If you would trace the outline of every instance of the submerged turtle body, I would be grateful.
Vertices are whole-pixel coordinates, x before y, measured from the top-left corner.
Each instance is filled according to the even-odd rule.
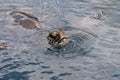
[[[14,23],[15,22],[19,24],[23,27],[29,29],[36,29],[34,28],[39,29],[41,29],[40,22],[38,19],[38,18],[32,16],[26,13],[17,11],[14,11],[9,14],[12,15],[14,19]]]

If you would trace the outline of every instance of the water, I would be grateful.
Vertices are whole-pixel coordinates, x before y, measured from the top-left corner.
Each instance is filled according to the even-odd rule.
[[[9,48],[0,51],[0,80],[120,80],[120,23],[120,11],[119,7],[120,3],[119,0],[95,0],[91,1],[87,0],[34,0],[36,1],[30,0],[0,0],[0,44],[8,47]],[[13,10],[17,10],[25,12],[35,16],[42,22],[41,24],[44,30],[44,31],[26,29],[17,24],[13,22],[13,18],[8,13]],[[69,44],[65,48],[58,50],[52,49],[48,43],[46,37],[50,31],[58,29],[56,28],[60,28],[64,29],[66,33],[69,38]],[[103,10],[104,12],[103,16],[100,20],[92,19],[89,17],[91,13],[98,10]]]

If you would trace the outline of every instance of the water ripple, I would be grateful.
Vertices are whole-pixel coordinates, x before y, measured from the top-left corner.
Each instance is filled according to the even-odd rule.
[[[73,34],[69,36],[69,40],[68,44],[64,47],[60,49],[53,48],[53,49],[48,48],[48,49],[45,53],[45,54],[58,55],[56,56],[60,55],[66,57],[64,56],[68,57],[73,56],[77,55],[75,56],[87,53],[91,51],[95,43],[94,41],[93,43],[93,39],[95,42],[94,37],[92,37],[83,33],[79,33],[81,34]]]
[[[27,74],[29,74],[35,71],[29,71],[19,72],[13,71],[15,72],[11,72],[3,75],[1,79],[0,77],[0,80],[11,80],[9,79],[16,80],[29,80]]]
[[[41,74],[53,74],[55,72],[51,71],[42,71]]]

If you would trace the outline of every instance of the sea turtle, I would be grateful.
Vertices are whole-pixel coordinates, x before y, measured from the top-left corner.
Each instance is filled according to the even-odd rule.
[[[45,54],[49,54],[50,56],[50,54],[55,55],[64,55],[64,57],[73,56],[86,53],[90,51],[91,51],[92,47],[93,49],[95,39],[94,35],[92,35],[83,31],[80,31],[80,29],[74,29],[73,27],[73,30],[69,30],[69,27],[66,31],[66,28],[63,28],[59,30],[54,30],[54,29],[49,33],[47,37],[48,41],[48,42],[51,46],[52,47],[48,47],[46,52],[45,53]]]
[[[41,29],[40,22],[38,19],[38,18],[32,16],[26,13],[18,11],[14,11],[9,14],[14,18],[14,22],[18,23],[19,24],[23,27],[29,29]]]
[[[92,13],[91,13],[90,17],[96,19],[101,19],[103,15],[104,11],[103,13],[103,10],[98,10],[96,11]]]

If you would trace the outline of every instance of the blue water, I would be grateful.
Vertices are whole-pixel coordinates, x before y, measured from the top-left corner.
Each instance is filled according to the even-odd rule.
[[[93,1],[87,0],[0,0],[0,45],[8,46],[5,50],[0,50],[0,80],[120,80],[120,21],[120,0],[91,0]],[[9,14],[10,12],[15,10],[25,12],[35,16],[41,21],[41,26],[44,30],[37,30],[33,29],[33,30],[26,29],[15,23],[13,19]],[[68,45],[61,49],[57,49],[52,48],[48,43],[46,36],[52,31],[59,28],[64,29],[66,34],[69,39]],[[103,15],[101,19],[97,20],[98,19],[93,19],[89,17],[91,13],[98,10],[103,10]]]

